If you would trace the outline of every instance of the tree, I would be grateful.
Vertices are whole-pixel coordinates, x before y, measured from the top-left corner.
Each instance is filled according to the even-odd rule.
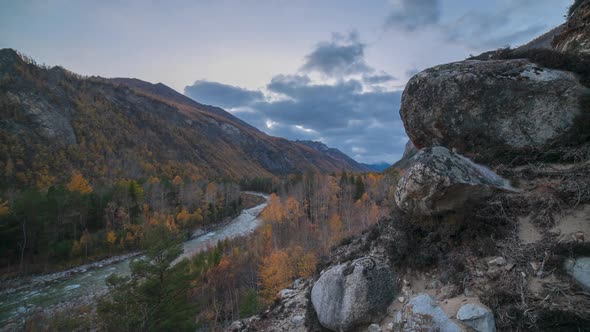
[[[289,260],[289,256],[286,250],[275,250],[268,256],[264,258],[260,270],[260,282],[262,289],[260,293],[263,301],[267,304],[271,303],[274,299],[277,293],[288,286],[295,275]]]
[[[0,217],[2,217],[8,215],[10,212],[10,208],[8,205],[8,201],[0,201]]]
[[[123,277],[112,275],[107,279],[110,291],[108,296],[98,302],[98,313],[107,330],[120,331],[193,331],[197,328],[194,323],[195,304],[190,301],[191,287],[191,280],[187,260],[182,261],[175,265],[172,264],[182,252],[182,246],[173,233],[169,232],[165,226],[159,225],[150,228],[145,237],[143,244],[147,247],[144,258],[134,260],[130,263],[131,277]]]
[[[109,245],[109,250],[110,250],[115,246],[117,238],[116,234],[114,230],[111,230],[107,232],[107,242]]]
[[[71,192],[77,192],[81,194],[88,194],[92,192],[93,190],[88,181],[88,180],[83,177],[79,172],[75,172],[72,176],[70,181],[67,186],[67,189]]]

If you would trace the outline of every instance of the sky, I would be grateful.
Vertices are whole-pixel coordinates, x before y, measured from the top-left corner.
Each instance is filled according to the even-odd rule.
[[[405,83],[416,73],[434,65],[463,60],[470,55],[506,46],[518,46],[564,22],[564,14],[572,1],[566,0],[239,0],[148,1],[0,0],[0,48],[11,47],[47,65],[60,65],[79,74],[109,77],[132,77],[155,83],[161,82],[202,103],[222,107],[268,134],[287,138],[316,140],[341,150],[358,161],[367,163],[394,162],[401,157],[407,139],[399,114],[400,100]]]

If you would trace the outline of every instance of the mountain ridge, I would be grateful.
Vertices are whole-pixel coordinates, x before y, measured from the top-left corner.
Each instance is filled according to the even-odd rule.
[[[0,54],[0,131],[1,145],[0,169],[10,168],[11,172],[3,172],[0,181],[3,185],[42,185],[70,177],[72,172],[79,171],[93,179],[110,180],[120,178],[167,176],[234,178],[265,177],[310,171],[324,172],[351,171],[365,171],[363,167],[349,158],[336,158],[306,145],[267,135],[222,109],[198,103],[161,83],[154,84],[136,79],[91,77],[83,77],[64,68],[39,66],[34,61],[12,49],[1,49]]]

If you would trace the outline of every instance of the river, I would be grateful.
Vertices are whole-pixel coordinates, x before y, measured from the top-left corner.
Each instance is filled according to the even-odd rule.
[[[88,298],[90,302],[94,296],[104,294],[107,290],[105,279],[113,273],[124,275],[130,273],[129,263],[134,257],[121,256],[122,260],[112,259],[90,264],[86,267],[81,267],[49,275],[32,277],[15,289],[9,289],[0,293],[0,327],[15,317],[25,315],[32,310],[39,310],[66,303],[74,300],[78,301],[82,298]],[[195,237],[183,244],[184,251],[179,260],[193,255],[214,245],[219,241],[249,234],[257,228],[261,222],[257,215],[267,206],[268,196],[261,193],[247,192],[245,193],[264,197],[267,201],[250,209],[243,210],[238,216],[228,223],[214,230]]]

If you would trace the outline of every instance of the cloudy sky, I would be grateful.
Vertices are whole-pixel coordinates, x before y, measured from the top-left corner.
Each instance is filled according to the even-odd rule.
[[[563,22],[570,0],[367,0],[249,0],[149,1],[0,0],[0,48],[12,47],[48,65],[61,65],[79,74],[112,77],[134,77],[155,83],[162,82],[200,102],[222,107],[269,134],[294,139],[319,140],[346,153],[361,162],[393,162],[400,158],[406,138],[398,113],[401,93],[407,80],[418,71],[437,64],[465,59],[468,55],[508,45],[519,45]]]

